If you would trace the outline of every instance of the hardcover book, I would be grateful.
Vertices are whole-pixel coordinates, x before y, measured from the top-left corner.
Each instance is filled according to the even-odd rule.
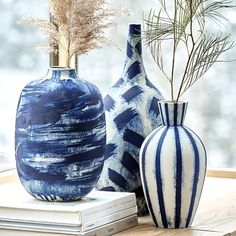
[[[98,220],[100,218],[105,217],[136,206],[136,199],[134,193],[106,192],[94,190],[81,200],[70,202],[49,202],[36,200],[25,191],[19,182],[15,182],[8,184],[0,185],[0,220],[5,221],[26,222],[44,224],[62,225],[71,226],[80,226],[87,223]]]
[[[16,226],[11,225],[7,226],[4,227],[0,226],[0,235],[9,236],[107,236],[112,235],[119,232],[135,226],[138,224],[138,218],[136,214],[131,216],[130,216],[96,228],[85,232],[77,232],[73,227],[70,231],[67,226],[64,230],[62,225],[60,229],[60,230],[54,228],[54,229],[48,225],[48,229],[44,229],[40,227],[40,225],[35,224],[35,228],[29,228],[29,223],[23,223],[14,225]]]
[[[17,221],[8,220],[8,221],[4,220],[0,220],[0,228],[4,228],[8,229],[10,228],[14,229],[18,227],[23,228],[27,230],[34,230],[35,228],[40,229],[43,231],[58,231],[58,232],[62,231],[66,231],[70,232],[73,231],[78,232],[82,232],[90,230],[121,219],[128,217],[137,213],[137,208],[136,206],[115,213],[101,218],[98,218],[97,220],[85,223],[79,226],[71,226],[59,224],[40,223]]]

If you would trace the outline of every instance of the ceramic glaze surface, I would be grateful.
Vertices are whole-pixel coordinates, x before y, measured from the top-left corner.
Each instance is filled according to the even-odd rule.
[[[49,201],[57,201],[76,200],[89,193],[95,185],[100,175],[103,166],[106,140],[105,119],[105,114],[101,94],[95,86],[77,77],[74,69],[55,69],[51,68],[45,78],[32,82],[25,86],[21,94],[17,110],[16,121],[15,146],[17,170],[21,181],[26,190],[36,198]]]
[[[141,176],[148,207],[154,223],[157,227],[174,228],[184,228],[191,225],[197,209],[204,181],[206,169],[206,152],[203,144],[197,135],[183,124],[185,114],[187,107],[187,103],[171,103],[159,102],[163,125],[152,132],[145,140],[141,148],[140,155]]]
[[[158,102],[162,97],[160,93],[148,79],[144,68],[142,58],[141,29],[141,25],[130,25],[129,32],[129,36],[127,44],[126,60],[122,76],[110,89],[107,96],[104,99],[107,127],[107,142],[104,167],[101,177],[97,185],[98,189],[112,191],[122,191],[135,192],[140,213],[147,211],[141,183],[139,167],[139,150],[146,136],[155,128],[161,124],[159,115]]]

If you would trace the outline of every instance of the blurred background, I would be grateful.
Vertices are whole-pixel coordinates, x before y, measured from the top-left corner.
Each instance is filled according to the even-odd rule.
[[[0,170],[11,168],[14,164],[14,137],[15,115],[18,100],[21,90],[25,84],[46,74],[49,63],[48,55],[42,53],[34,48],[34,45],[40,42],[44,38],[37,31],[30,26],[23,25],[19,25],[15,22],[23,17],[27,16],[48,17],[47,8],[43,0],[0,0],[0,96]],[[208,157],[208,168],[236,168],[236,94],[236,81],[234,71],[236,65],[236,61],[227,63],[217,63],[208,72],[195,86],[190,89],[182,99],[189,102],[188,111],[185,124],[197,133],[202,139],[207,149]],[[134,6],[134,1],[130,0],[108,0],[110,7],[127,9],[132,12],[132,16],[124,16],[117,19],[118,25],[108,32],[107,35],[121,50],[119,50],[115,47],[105,47],[101,49],[93,51],[79,58],[79,76],[96,84],[105,96],[108,89],[120,76],[124,66],[126,43],[129,23],[143,23],[143,18],[148,15],[150,8],[155,7],[154,1],[136,0]],[[169,94],[168,85],[155,64],[147,47],[143,43],[143,55],[146,71],[149,78],[160,90],[167,99],[169,99]],[[225,14],[229,20],[227,24],[226,30],[232,32],[232,40],[236,41],[236,8],[231,8]],[[236,59],[236,48],[234,48],[224,56],[224,60]],[[236,0],[231,2],[236,5]]]

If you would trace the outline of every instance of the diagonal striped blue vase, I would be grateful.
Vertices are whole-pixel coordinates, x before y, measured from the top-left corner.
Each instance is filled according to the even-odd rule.
[[[139,215],[149,214],[148,212],[141,183],[139,165],[139,153],[142,143],[147,135],[153,130],[161,124],[158,106],[158,101],[163,98],[158,90],[148,79],[144,67],[142,57],[141,32],[141,24],[130,24],[129,29],[125,66],[121,78],[110,88],[108,93],[104,100],[106,116],[107,132],[107,141],[104,167],[100,178],[97,185],[97,189],[111,191],[121,191],[134,192],[136,195]]]
[[[205,177],[206,167],[206,152],[203,144],[197,135],[183,124],[187,107],[187,103],[181,102],[176,103],[166,102],[159,102],[159,106],[163,125],[152,132],[145,140],[141,148],[140,155],[140,166],[142,182],[148,207],[154,223],[157,227],[172,228],[181,228],[190,227],[196,212],[200,198]]]
[[[15,142],[15,150],[17,171],[22,184],[27,191],[37,199],[49,201],[62,201],[77,200],[89,193],[94,187],[97,182],[103,167],[106,139],[105,114],[102,96],[96,86],[77,77],[75,69],[65,68],[50,68],[46,77],[29,83],[23,89],[19,100],[16,117]]]

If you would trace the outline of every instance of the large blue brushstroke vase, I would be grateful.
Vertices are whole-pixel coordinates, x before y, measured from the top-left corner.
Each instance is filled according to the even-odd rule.
[[[28,84],[23,88],[18,104],[16,118],[15,143],[15,148],[16,162],[18,174],[22,184],[27,191],[37,199],[49,201],[62,201],[77,200],[89,193],[94,187],[97,182],[103,167],[106,139],[105,115],[102,97],[98,89],[93,85],[77,77],[75,69],[65,68],[50,68],[46,77]]]
[[[176,103],[166,102],[159,102],[159,106],[162,120],[162,126],[153,131],[145,140],[141,148],[140,155],[140,166],[142,182],[149,210],[154,223],[157,227],[172,228],[181,228],[190,227],[196,212],[200,198],[205,177],[206,167],[206,152],[203,144],[197,135],[183,124],[187,107],[187,103],[181,102]]]
[[[104,99],[107,128],[107,142],[104,167],[100,178],[97,185],[97,189],[111,191],[121,191],[134,192],[136,195],[139,215],[143,215],[148,214],[148,212],[141,183],[139,165],[139,153],[141,145],[145,138],[150,132],[161,124],[158,106],[158,101],[163,98],[158,90],[148,79],[144,68],[142,56],[141,31],[141,24],[130,24],[129,29],[125,64],[121,78],[110,88],[107,95]]]

